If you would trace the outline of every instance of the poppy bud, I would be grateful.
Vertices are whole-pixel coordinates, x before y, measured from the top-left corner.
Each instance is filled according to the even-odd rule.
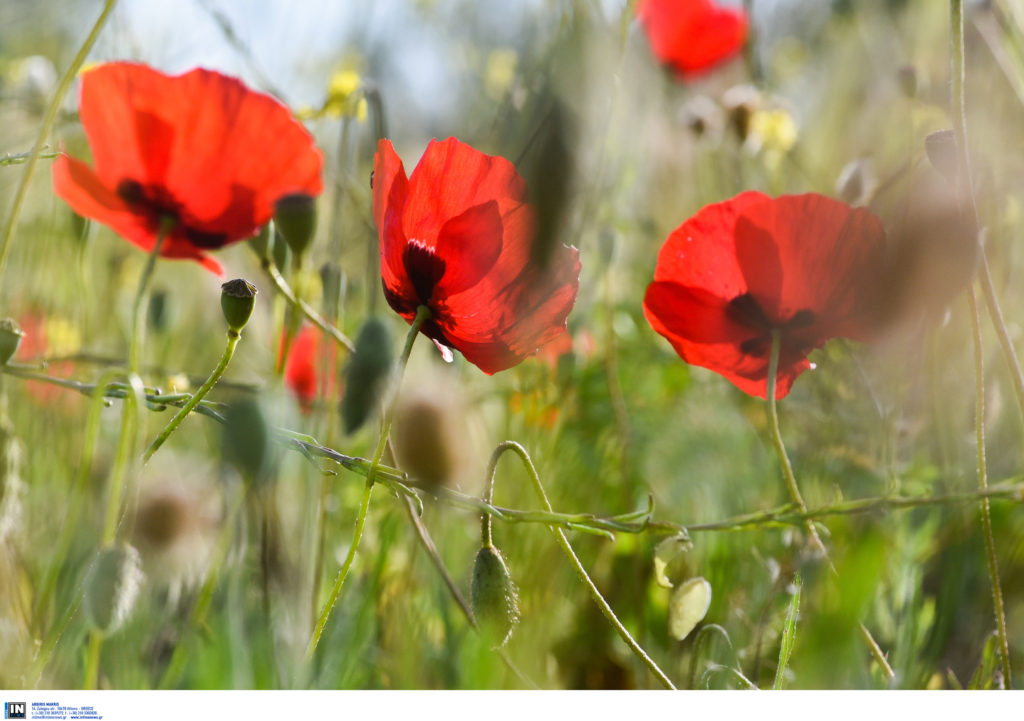
[[[249,243],[258,256],[261,260],[269,258],[270,252],[270,224],[268,223],[260,227],[259,232],[249,239]]]
[[[271,440],[271,430],[262,407],[256,399],[246,398],[231,404],[225,415],[222,452],[225,459],[237,468],[245,479],[261,481],[271,476],[275,461],[274,450]]]
[[[148,326],[159,332],[165,331],[167,324],[167,293],[163,290],[155,290],[150,297],[147,310]]]
[[[355,343],[355,349],[346,370],[345,391],[341,406],[342,416],[346,433],[352,433],[364,424],[383,396],[393,366],[394,356],[391,339],[384,322],[372,317],[363,324]]]
[[[314,235],[316,224],[316,205],[315,198],[302,192],[283,196],[275,204],[274,222],[277,228],[294,254],[299,257],[303,256],[310,245]]]
[[[471,591],[472,606],[473,612],[482,633],[494,640],[496,646],[501,646],[507,641],[520,618],[518,593],[501,552],[491,544],[480,548],[475,558]]]
[[[568,199],[572,192],[575,170],[575,159],[570,140],[576,134],[573,119],[560,101],[552,100],[550,108],[542,120],[524,173],[530,192],[530,201],[534,207],[536,218],[536,231],[530,248],[531,260],[542,269],[547,268],[555,251],[561,244],[559,231],[564,221]]]
[[[0,364],[5,365],[14,355],[18,349],[22,338],[25,334],[14,320],[8,318],[0,321]]]
[[[956,183],[959,174],[958,170],[959,164],[957,157],[957,144],[955,136],[952,130],[946,129],[929,134],[925,140],[926,153],[933,167],[947,180],[952,183]]]
[[[908,64],[900,67],[897,71],[897,79],[901,90],[905,97],[910,98],[916,97],[919,88],[917,71],[914,66]]]
[[[274,264],[278,269],[282,269],[286,268],[291,253],[288,245],[279,231],[275,229],[271,253]]]
[[[250,319],[255,303],[255,297],[258,292],[257,288],[246,280],[238,278],[222,284],[221,304],[223,313],[231,331],[238,334]]]
[[[103,549],[86,576],[83,603],[86,615],[93,628],[103,633],[112,633],[122,626],[130,614],[139,593],[143,576],[139,553],[134,547],[126,545]]]

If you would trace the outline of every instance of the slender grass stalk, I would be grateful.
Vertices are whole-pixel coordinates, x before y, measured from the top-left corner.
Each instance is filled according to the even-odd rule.
[[[953,121],[958,155],[960,188],[967,201],[964,206],[973,221],[971,228],[978,229],[978,216],[974,197],[970,155],[967,134],[965,87],[966,69],[964,42],[964,17],[963,0],[951,0],[951,60]],[[990,508],[987,499],[982,499],[981,504],[983,532],[986,546],[986,558],[992,591],[1004,681],[1007,689],[1013,688],[1004,608],[991,524]],[[984,386],[981,329],[976,297],[972,286],[969,296],[973,329],[976,376],[976,426],[979,486],[983,491],[987,485],[984,427]],[[998,305],[983,248],[979,248],[981,259],[981,283],[991,317],[1010,367],[1021,410],[1024,414],[1024,378]]]
[[[778,363],[781,346],[781,332],[775,329],[772,334],[772,343],[767,382],[767,396],[769,411],[769,423],[773,442],[792,501],[803,515],[807,516],[808,510],[802,497],[785,448],[779,427],[776,397]],[[874,658],[888,678],[894,678],[895,674],[881,649],[864,623],[859,621],[859,629]],[[814,544],[820,551],[828,563],[834,576],[838,575],[835,567],[832,563],[827,551],[812,521],[808,516],[804,524]]]
[[[394,415],[397,392],[415,340],[422,326],[430,318],[430,310],[425,306],[420,306],[408,332],[403,350],[398,362],[394,394],[386,405],[380,436],[374,456],[367,470],[365,486],[357,517],[352,541],[329,596],[319,616],[307,649],[307,659],[311,659],[316,650],[329,617],[335,605],[353,562],[360,542],[368,510],[370,499],[384,452],[387,447]]]
[[[293,291],[271,259],[265,257],[262,261],[263,268],[272,281],[275,287],[297,311],[301,313],[322,331],[330,336],[341,346],[351,353],[354,349],[354,345],[351,340],[332,324],[327,321],[314,309],[307,302],[298,299]]]
[[[65,96],[117,3],[117,0],[106,0],[98,17],[85,40],[60,80],[44,116],[37,139],[25,163],[25,167],[0,238],[0,278],[5,269],[10,247],[10,242],[40,153],[53,126]]]
[[[1012,676],[1004,605],[992,528],[989,498],[982,498],[980,502],[983,534],[985,542],[987,566],[990,580],[1004,683],[1007,689],[1012,688]],[[972,321],[975,371],[976,375],[976,402],[975,419],[977,454],[977,472],[979,489],[983,491],[987,489],[987,470],[984,419],[985,411],[984,392],[984,369],[980,317],[976,296],[972,286],[968,295]]]
[[[236,347],[241,337],[241,332],[230,328],[227,332],[227,342],[219,363],[201,387],[188,400],[154,440],[144,453],[143,462],[147,462],[184,420],[196,407],[216,384],[225,371],[233,356]]]
[[[633,637],[618,618],[583,566],[563,531],[557,527],[550,528],[558,543],[570,561],[580,579],[588,589],[593,599],[607,620],[615,629],[625,643],[666,689],[675,690],[675,685]],[[515,441],[505,441],[498,445],[491,457],[488,473],[488,477],[492,482],[498,460],[504,452],[511,451],[519,456],[546,511],[552,512],[552,508],[532,460],[526,450]]]

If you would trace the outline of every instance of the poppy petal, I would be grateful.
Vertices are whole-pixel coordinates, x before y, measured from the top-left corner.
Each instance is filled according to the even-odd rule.
[[[509,199],[521,201],[527,196],[525,183],[511,162],[499,156],[489,156],[453,138],[440,142],[433,140],[429,143],[419,163],[409,178],[410,192],[404,218],[404,228],[407,236],[421,239],[430,246],[435,242],[437,233],[443,223],[472,207],[494,200]]]
[[[497,202],[491,201],[482,205],[473,207],[445,223],[438,234],[436,252],[446,263],[445,272],[434,292],[447,296],[457,294],[480,282],[483,277],[494,265],[502,251],[502,222]]]

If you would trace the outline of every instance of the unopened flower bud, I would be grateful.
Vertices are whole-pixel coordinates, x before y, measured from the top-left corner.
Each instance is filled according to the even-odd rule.
[[[926,153],[933,167],[949,182],[955,183],[959,174],[958,170],[959,166],[957,155],[957,143],[953,130],[947,129],[929,134],[925,140]]]
[[[314,235],[316,224],[316,202],[314,197],[303,193],[296,193],[281,197],[275,204],[274,222],[277,228],[294,254],[301,257],[309,247]]]
[[[291,254],[287,241],[286,243],[278,228],[274,232],[271,254],[274,265],[279,269],[286,269]]]
[[[258,401],[251,398],[245,398],[231,405],[226,412],[223,430],[223,454],[225,459],[237,468],[244,478],[259,481],[270,477],[276,460],[272,443],[270,427],[263,410]]]
[[[252,313],[255,303],[255,297],[258,292],[256,287],[244,279],[235,279],[222,284],[221,302],[223,313],[231,331],[238,333],[244,328]]]
[[[119,629],[127,619],[131,612],[139,593],[143,577],[140,555],[134,547],[125,545],[107,548],[101,552],[86,577],[83,603],[86,615],[93,628],[104,633],[111,633]]]
[[[379,403],[386,389],[393,365],[394,355],[390,336],[384,322],[372,317],[363,324],[355,343],[355,350],[346,370],[345,391],[341,406],[342,416],[346,432],[351,433],[358,429],[370,416]]]
[[[494,640],[496,646],[501,646],[507,641],[520,618],[518,593],[502,554],[495,546],[489,545],[480,548],[475,558],[471,591],[472,608],[481,632],[486,636]]]
[[[270,224],[266,223],[260,228],[258,233],[250,238],[248,242],[261,260],[269,257],[270,253]]]
[[[22,338],[25,334],[14,320],[8,318],[0,321],[0,365],[6,365],[16,352],[20,344]]]

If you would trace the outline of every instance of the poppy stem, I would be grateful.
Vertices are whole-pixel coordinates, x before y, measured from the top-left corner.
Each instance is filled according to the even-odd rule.
[[[559,545],[573,566],[579,578],[588,589],[593,599],[605,617],[626,644],[666,689],[677,690],[674,684],[632,636],[616,615],[587,572],[561,528],[549,526]],[[550,514],[553,510],[533,462],[525,448],[514,441],[504,441],[498,445],[491,457],[491,481],[499,458],[505,451],[512,451],[520,458],[546,511]]]
[[[354,345],[351,340],[336,327],[328,322],[307,303],[296,297],[293,291],[278,269],[270,258],[264,257],[262,261],[263,268],[270,278],[278,292],[282,294],[291,305],[324,332],[332,337],[337,343],[350,352],[354,351]]]
[[[1012,689],[1012,678],[1004,604],[995,549],[989,501],[988,497],[982,497],[980,503],[987,564],[992,592],[1004,684],[1004,688]],[[978,486],[983,493],[988,488],[984,422],[985,406],[984,371],[980,315],[975,290],[971,287],[968,294],[972,322],[976,387],[975,429],[976,433]]]
[[[953,121],[958,153],[960,188],[966,198],[965,208],[973,221],[972,226],[977,234],[979,223],[972,182],[970,156],[967,139],[965,84],[964,12],[963,0],[951,0],[951,58]],[[987,498],[981,501],[982,522],[986,548],[986,556],[992,592],[1005,688],[1012,689],[1012,678],[1004,606],[993,537],[989,503]],[[987,486],[984,426],[984,374],[980,317],[975,291],[972,285],[968,295],[972,321],[976,377],[976,431],[978,479],[979,486],[983,491]],[[979,242],[980,277],[990,316],[1011,369],[1021,411],[1024,412],[1024,378],[998,304],[984,252]]]
[[[166,220],[161,221],[154,245],[148,256],[139,281],[133,305],[131,333],[129,340],[129,350],[128,363],[129,371],[133,373],[137,372],[140,366],[141,358],[141,350],[144,342],[145,332],[144,316],[146,311],[144,302],[149,284],[155,269],[156,261],[160,254],[164,240],[173,227],[173,221]]]
[[[225,371],[233,356],[236,347],[241,337],[241,332],[230,328],[227,332],[227,343],[219,363],[204,383],[187,401],[178,412],[167,424],[146,450],[143,456],[143,463],[147,463],[155,453],[191,412],[196,408],[218,381]]]
[[[364,491],[356,520],[353,539],[330,594],[319,617],[307,649],[307,660],[312,658],[320,641],[324,629],[352,565],[361,539],[372,491],[384,452],[387,446],[394,415],[395,405],[399,387],[414,343],[423,325],[432,316],[429,308],[421,305],[417,309],[416,315],[411,324],[396,370],[395,388],[386,408],[378,444],[367,471]]]
[[[798,486],[781,434],[779,425],[776,398],[777,376],[781,343],[781,332],[773,329],[771,351],[768,374],[766,395],[768,400],[769,422],[772,438],[791,500],[797,507],[801,513],[807,513],[807,507]],[[827,552],[812,521],[808,520],[805,525],[816,548],[827,556]]]
[[[769,411],[769,423],[775,448],[792,501],[802,514],[808,514],[808,510],[801,494],[781,435],[778,418],[776,396],[777,376],[781,342],[781,332],[775,329],[772,334],[772,343],[767,383],[767,396]],[[864,623],[859,621],[860,632],[873,656],[887,677],[893,679],[895,675],[883,652]],[[822,554],[830,566],[833,576],[838,577],[837,570],[830,560],[828,552],[819,535],[812,519],[808,515],[804,525],[810,535],[813,544]]]

